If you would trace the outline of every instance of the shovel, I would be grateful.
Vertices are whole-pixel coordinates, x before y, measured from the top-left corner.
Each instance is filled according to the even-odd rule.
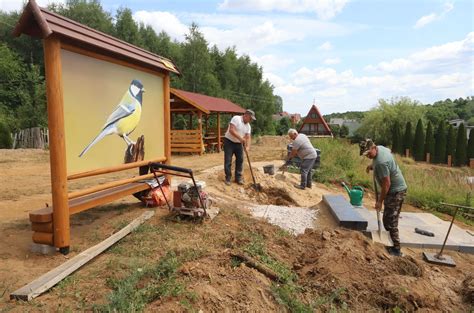
[[[258,182],[257,184],[254,176],[253,171],[251,164],[251,163],[247,150],[243,144],[242,147],[246,155],[246,159],[247,158],[250,170],[253,181],[252,187],[257,191],[259,192],[262,191],[262,187]]]
[[[378,231],[372,231],[371,233],[372,241],[381,243],[386,246],[392,246],[393,244],[390,237],[388,232],[386,231],[382,232],[382,225],[380,215],[380,210],[375,210],[377,211],[377,215]],[[377,184],[375,180],[375,176],[374,175],[373,181],[375,192],[376,201],[377,203],[379,197]]]

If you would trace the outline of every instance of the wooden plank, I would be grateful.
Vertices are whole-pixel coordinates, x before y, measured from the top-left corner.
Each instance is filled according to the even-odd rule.
[[[29,213],[29,218],[31,222],[36,223],[45,223],[52,222],[53,218],[52,213],[52,208],[50,207],[47,207],[33,211]]]
[[[109,189],[115,187],[128,184],[134,182],[141,180],[154,178],[154,174],[150,174],[142,175],[126,179],[119,180],[106,183],[88,188],[81,190],[69,193],[68,198],[69,200],[100,191]]]
[[[68,180],[72,180],[87,177],[111,173],[119,171],[127,170],[132,168],[144,166],[151,162],[161,162],[166,161],[165,157],[155,159],[151,160],[147,160],[136,162],[123,164],[115,166],[104,168],[89,171],[72,174],[67,177]]]
[[[53,227],[52,222],[49,222],[45,223],[32,223],[31,225],[31,229],[36,232],[53,233]],[[52,215],[52,210],[51,213]]]
[[[137,192],[149,189],[149,185],[145,183],[134,182],[129,184],[120,186],[102,191],[71,200],[69,201],[70,211],[70,215],[101,205],[106,204],[129,195],[131,195]]]
[[[173,143],[172,146],[174,148],[184,147],[195,148],[201,148],[201,144],[199,143],[181,143],[177,144]]]
[[[72,273],[127,235],[154,215],[154,211],[147,211],[119,231],[100,243],[88,249],[56,268],[50,271],[23,287],[10,294],[10,299],[16,299],[25,301],[29,301],[37,297],[52,287]]]
[[[34,242],[40,244],[53,245],[53,233],[38,232],[34,232],[32,236],[33,243]]]
[[[64,116],[63,99],[62,76],[61,53],[60,41],[56,36],[52,35],[44,40],[44,57],[46,81],[47,106],[50,143],[50,154],[51,176],[52,197],[54,208],[53,212],[54,228],[54,245],[59,248],[70,246],[70,225],[67,192],[67,173],[66,154],[65,137]]]
[[[182,148],[175,148],[177,149],[173,149],[172,152],[186,152],[197,153],[201,150],[198,149],[194,149]]]

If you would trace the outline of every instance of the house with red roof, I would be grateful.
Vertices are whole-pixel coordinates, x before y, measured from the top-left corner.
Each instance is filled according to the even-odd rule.
[[[302,124],[298,131],[300,133],[306,134],[309,137],[333,137],[331,130],[323,117],[316,106],[313,104],[307,115],[304,119]]]

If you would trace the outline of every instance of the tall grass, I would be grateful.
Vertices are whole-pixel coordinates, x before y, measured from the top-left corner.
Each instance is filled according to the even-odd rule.
[[[407,183],[408,189],[406,201],[419,208],[435,210],[451,214],[452,210],[444,207],[439,203],[444,202],[461,205],[474,206],[474,194],[469,198],[468,194],[474,192],[474,186],[468,184],[467,177],[474,176],[474,170],[467,168],[451,168],[422,163],[416,163],[411,159],[395,156]],[[313,145],[321,150],[321,168],[315,172],[313,178],[317,181],[324,183],[339,183],[343,180],[353,185],[358,185],[373,190],[372,176],[364,171],[371,161],[364,157],[359,156],[359,147],[341,139],[313,139]]]

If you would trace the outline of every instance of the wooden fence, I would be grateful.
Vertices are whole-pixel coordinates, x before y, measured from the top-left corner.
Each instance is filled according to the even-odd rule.
[[[12,148],[15,149],[23,148],[38,149],[45,149],[49,147],[49,133],[47,128],[33,127],[35,128],[24,129],[19,131],[13,135],[13,144]]]
[[[171,130],[171,152],[173,153],[184,152],[197,153],[201,155],[204,150],[202,135],[201,131],[197,130]]]

